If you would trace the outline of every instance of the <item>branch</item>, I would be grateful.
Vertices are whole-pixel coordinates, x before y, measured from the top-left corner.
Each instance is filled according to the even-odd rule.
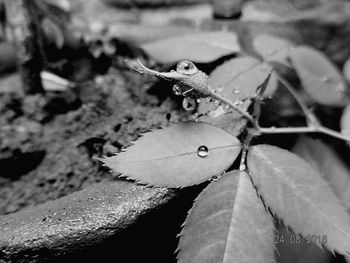
[[[276,74],[277,78],[285,87],[292,95],[295,99],[301,108],[308,121],[308,124],[314,124],[315,126],[319,126],[319,122],[314,114],[309,110],[307,106],[303,101],[303,100],[295,90],[291,84],[282,76],[280,74]]]
[[[298,127],[278,128],[274,127],[268,128],[258,127],[258,131],[263,134],[282,134],[301,133],[319,133],[331,136],[332,137],[350,142],[350,137],[325,127],[321,126],[311,126],[313,125],[306,127]]]
[[[178,82],[187,87],[190,87],[186,90],[182,91],[182,95],[186,95],[190,92],[196,92],[196,95],[200,97],[211,97],[227,105],[235,111],[254,124],[254,119],[245,111],[241,109],[236,105],[227,99],[221,96],[212,90],[209,84],[209,80],[208,76],[204,73],[197,69],[196,69],[195,73],[189,75],[185,75],[177,71],[163,72],[159,72],[148,68],[142,64],[140,60],[137,60],[135,65],[127,62],[128,67],[142,74],[147,74],[161,78]]]
[[[213,98],[227,105],[237,112],[252,123],[254,124],[254,120],[250,114],[245,111],[244,111],[238,107],[233,103],[227,99],[214,92],[213,92],[209,95]]]

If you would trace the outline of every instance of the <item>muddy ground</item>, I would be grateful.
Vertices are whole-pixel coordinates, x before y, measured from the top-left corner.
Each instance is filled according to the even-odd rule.
[[[150,86],[155,82],[127,69],[121,69],[112,68],[109,74],[81,83],[74,93],[60,94],[32,95],[22,96],[19,87],[0,94],[0,128],[1,135],[0,148],[0,163],[2,168],[0,179],[0,214],[8,214],[29,206],[33,206],[72,193],[96,182],[113,180],[113,175],[100,165],[99,161],[94,158],[120,151],[121,147],[126,147],[144,131],[164,125],[169,121],[176,121],[180,118],[184,118],[184,112],[180,110],[178,103],[171,96],[171,87],[166,82],[150,91]]]

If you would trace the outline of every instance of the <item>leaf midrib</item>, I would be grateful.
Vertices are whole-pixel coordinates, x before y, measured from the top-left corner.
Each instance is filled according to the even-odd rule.
[[[182,156],[197,154],[197,150],[194,151],[181,153],[182,154],[178,154],[166,156],[156,158],[139,160],[127,161],[120,161],[118,160],[119,163],[139,163],[152,161],[156,161],[174,158]],[[239,144],[232,144],[230,145],[220,146],[209,148],[208,149],[208,157],[211,151],[216,151],[221,150],[227,148],[231,148],[236,147],[241,145]],[[203,157],[204,160],[207,157]],[[201,158],[200,156],[199,158]]]
[[[227,262],[226,260],[228,244],[229,243],[228,240],[229,239],[231,235],[231,231],[230,230],[234,222],[233,223],[234,214],[236,210],[237,204],[236,206],[237,201],[237,197],[240,193],[240,184],[242,176],[243,175],[239,174],[239,179],[235,193],[234,199],[235,199],[234,203],[233,204],[232,211],[230,219],[230,221],[228,229],[227,238],[226,237],[225,241],[223,257],[222,263]]]

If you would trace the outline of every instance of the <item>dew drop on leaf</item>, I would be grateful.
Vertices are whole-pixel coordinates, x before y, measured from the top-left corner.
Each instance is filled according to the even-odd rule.
[[[233,92],[235,94],[239,94],[240,92],[240,90],[238,89],[234,89]]]
[[[185,97],[183,100],[182,104],[183,108],[187,111],[192,111],[196,109],[197,105],[195,100],[189,97]]]
[[[207,146],[203,145],[199,147],[198,148],[197,152],[198,156],[203,158],[208,156],[208,151],[209,151]]]
[[[217,181],[219,178],[219,176],[215,175],[210,179],[213,181]]]
[[[190,61],[188,60],[182,60],[184,61],[180,61],[177,65],[177,67],[176,71],[183,74],[187,75],[191,75],[197,73],[198,71],[197,67]]]
[[[174,94],[178,96],[180,96],[182,94],[180,86],[175,84],[172,89],[173,89]]]

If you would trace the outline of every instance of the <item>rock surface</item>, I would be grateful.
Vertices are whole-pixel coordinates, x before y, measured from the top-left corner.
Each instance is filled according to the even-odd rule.
[[[88,247],[95,245],[131,226],[142,215],[148,213],[152,210],[165,204],[176,195],[173,191],[162,188],[146,188],[129,182],[118,181],[118,182],[97,184],[80,191],[54,201],[50,201],[31,209],[27,209],[0,218],[0,258],[6,262],[31,261],[44,261]]]

